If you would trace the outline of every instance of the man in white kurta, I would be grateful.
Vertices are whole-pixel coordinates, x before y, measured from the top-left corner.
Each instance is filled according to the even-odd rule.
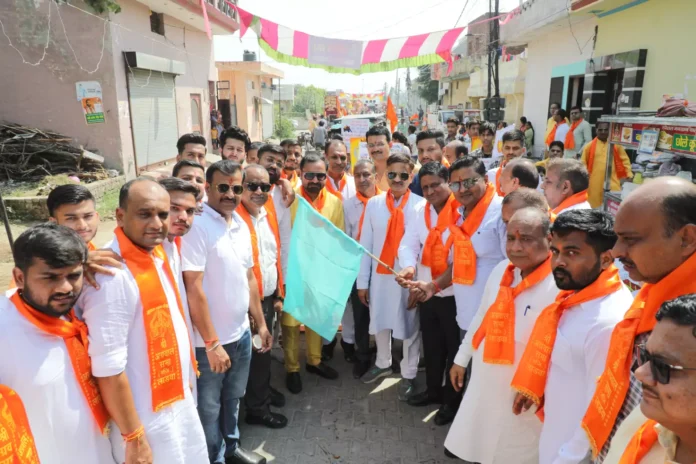
[[[547,172],[542,187],[550,207],[554,214],[558,215],[565,211],[581,209],[591,209],[591,205],[587,200],[588,196],[589,174],[584,164],[578,160],[572,159],[558,158],[550,161],[547,166]]]
[[[455,358],[455,365],[465,369],[472,360],[471,377],[456,417],[445,442],[446,449],[462,459],[483,464],[538,464],[538,442],[542,424],[531,410],[517,416],[511,413],[510,406],[516,394],[509,386],[518,365],[537,317],[544,308],[553,302],[558,291],[548,262],[550,251],[548,239],[549,220],[548,215],[536,209],[521,209],[514,214],[508,225],[508,255],[513,259],[500,262],[490,275],[478,310]],[[523,280],[522,267],[527,278],[532,272],[541,273],[540,280],[523,291],[514,300],[514,360],[512,364],[492,363],[484,361],[485,337],[476,349],[473,344],[474,336],[480,328],[489,309],[495,302],[501,287],[501,279],[510,264],[514,266],[514,276],[510,288],[516,288]]]
[[[147,339],[140,290],[135,278],[127,266],[114,270],[114,276],[102,275],[97,277],[100,288],[87,287],[78,300],[78,305],[89,328],[89,352],[95,377],[113,378],[125,373],[130,387],[133,405],[142,424],[156,464],[188,463],[208,463],[208,456],[203,431],[191,390],[192,376],[192,357],[191,344],[185,320],[179,309],[178,289],[171,283],[165,272],[166,263],[151,252],[158,278],[166,298],[177,344],[182,377],[184,397],[154,412]],[[126,224],[123,236],[134,244],[146,242],[156,248],[167,235],[168,223],[161,222],[157,233],[153,224],[148,235],[129,238],[126,233],[138,234],[132,221],[146,210],[151,214],[169,211],[169,195],[162,187],[149,180],[139,180],[124,186],[129,192],[117,213],[120,224]],[[125,448],[121,433],[131,433],[133,430],[121,430],[115,423],[110,436],[114,455],[118,462],[125,462]],[[115,238],[104,246],[123,256],[119,241]],[[163,234],[159,240],[155,235]]]
[[[362,377],[363,382],[370,383],[380,378],[391,374],[391,336],[403,340],[403,359],[401,363],[401,373],[403,380],[400,386],[400,399],[406,401],[413,392],[413,380],[417,374],[420,345],[418,318],[416,312],[407,310],[408,290],[401,288],[391,273],[383,274],[377,272],[378,266],[369,256],[363,255],[361,266],[357,281],[358,292],[369,297],[360,299],[370,306],[370,334],[374,334],[377,346],[377,357],[375,366]],[[406,155],[390,155],[387,161],[387,173],[390,190],[369,200],[366,207],[361,234],[360,242],[369,252],[378,257],[382,255],[391,214],[387,205],[388,201],[387,196],[392,196],[394,208],[402,208],[404,216],[404,231],[411,227],[410,218],[415,217],[415,208],[425,200],[407,190],[412,177],[412,162]],[[393,260],[393,269],[397,272],[401,269],[395,252]],[[392,244],[398,252],[398,242]],[[400,241],[401,236],[394,239]]]

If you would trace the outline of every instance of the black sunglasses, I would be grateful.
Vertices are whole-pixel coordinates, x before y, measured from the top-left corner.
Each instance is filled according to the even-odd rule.
[[[689,368],[681,366],[672,365],[656,357],[648,352],[645,345],[640,345],[639,347],[641,355],[641,359],[650,363],[651,375],[658,383],[665,385],[669,383],[672,370],[682,371],[689,370],[696,370],[696,368]]]
[[[220,194],[224,194],[228,193],[231,189],[234,194],[237,195],[241,195],[244,189],[245,188],[241,185],[233,185],[231,186],[227,184],[217,184],[216,189]]]
[[[394,180],[398,175],[402,181],[404,181],[408,180],[409,176],[409,174],[404,172],[400,173],[394,172],[389,172],[388,171],[387,176],[389,180]]]
[[[319,181],[323,181],[326,179],[327,175],[324,173],[318,173],[306,172],[308,173],[303,173],[303,177],[307,180],[311,181],[315,179]]]
[[[251,183],[246,183],[246,189],[252,192],[256,192],[260,187],[262,193],[268,193],[271,189],[271,184],[269,183],[255,183],[249,182]]]
[[[468,190],[474,187],[478,181],[483,178],[477,177],[467,179],[457,182],[451,182],[449,185],[452,192],[458,192],[462,189]]]

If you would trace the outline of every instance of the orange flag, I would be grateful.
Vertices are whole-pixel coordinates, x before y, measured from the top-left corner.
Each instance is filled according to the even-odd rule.
[[[390,122],[391,132],[394,132],[398,123],[398,119],[395,108],[390,97],[388,97],[387,105],[386,118]]]

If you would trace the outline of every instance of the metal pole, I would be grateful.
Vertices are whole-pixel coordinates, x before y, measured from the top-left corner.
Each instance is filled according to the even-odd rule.
[[[495,43],[494,41],[495,50],[494,57],[495,55],[495,60],[494,64],[495,68],[495,75],[494,79],[495,89],[495,96],[498,97],[500,96],[499,91],[499,67],[500,33],[500,29],[499,22],[496,18],[496,20],[490,22],[493,24],[495,33]],[[495,8],[494,17],[497,17],[499,14],[499,0],[495,0]]]
[[[487,51],[488,59],[487,57],[488,65],[487,94],[487,98],[490,99],[491,97],[492,61],[491,63],[492,48],[493,34],[494,36],[493,27],[494,29],[493,21],[489,21],[489,33],[488,38],[489,42],[487,47]],[[492,15],[492,0],[489,0],[489,14]]]
[[[7,235],[9,242],[11,252],[13,252],[13,246],[14,242],[13,237],[5,204],[0,192],[0,211]]]

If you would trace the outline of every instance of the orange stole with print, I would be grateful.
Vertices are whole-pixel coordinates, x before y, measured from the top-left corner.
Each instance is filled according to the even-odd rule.
[[[507,267],[501,279],[499,290],[495,301],[487,311],[479,328],[474,335],[472,342],[473,348],[478,349],[484,338],[486,339],[483,355],[483,361],[489,364],[514,364],[515,354],[515,298],[529,288],[534,286],[551,274],[550,255],[546,261],[539,266],[516,286],[511,288],[514,278],[514,271],[515,267],[511,262]]]
[[[468,215],[461,226],[450,225],[450,235],[447,241],[446,248],[448,251],[454,245],[453,256],[453,278],[452,282],[461,285],[472,285],[476,278],[476,254],[471,240],[471,236],[476,233],[481,224],[486,213],[495,195],[495,189],[493,185],[489,183],[483,196]]]
[[[441,275],[446,271],[448,266],[447,259],[449,251],[442,242],[442,233],[457,222],[459,215],[457,210],[460,205],[456,200],[453,194],[450,195],[446,203],[438,215],[436,224],[433,228],[431,216],[430,203],[426,203],[424,212],[425,224],[429,232],[423,247],[422,253],[421,264],[430,268],[432,278],[435,279]]]
[[[104,435],[108,434],[108,423],[110,418],[101,396],[95,379],[92,374],[91,365],[91,360],[88,354],[88,329],[85,323],[76,318],[73,308],[67,313],[66,318],[54,318],[40,312],[28,305],[20,295],[18,290],[9,298],[20,314],[36,327],[46,333],[63,339],[68,352],[75,376],[80,386],[87,403],[97,424],[99,431]]]
[[[20,398],[15,391],[4,385],[0,385],[0,464],[39,464],[38,454],[24,407]]]
[[[152,409],[156,412],[185,397],[181,362],[176,334],[166,294],[156,268],[155,257],[164,261],[163,269],[176,296],[178,309],[184,322],[186,321],[180,295],[166,254],[160,244],[154,248],[151,253],[139,248],[128,239],[121,228],[117,227],[115,232],[121,253],[126,265],[135,279],[138,287],[143,310],[151,383]],[[197,374],[198,370],[190,339],[189,341],[191,361]]]
[[[633,437],[632,437],[620,459],[619,464],[639,464],[643,458],[647,455],[658,440],[658,434],[655,428],[657,422],[653,420],[649,419],[642,425]]]
[[[655,316],[663,302],[691,293],[696,293],[696,253],[656,284],[644,284],[623,319],[615,327],[612,333],[604,371],[597,381],[597,388],[582,422],[582,426],[587,434],[594,456],[601,451],[612,430],[627,394],[629,387],[635,337],[640,334],[652,331],[656,323]]]
[[[601,273],[593,283],[579,291],[560,291],[556,298],[555,302],[545,308],[537,319],[524,352],[511,383],[512,388],[516,390],[539,405],[544,394],[551,358],[555,343],[559,322],[565,310],[583,303],[610,295],[621,289],[622,283],[617,268],[613,265]]]
[[[395,201],[391,189],[387,192],[386,199],[386,205],[389,211],[390,215],[387,225],[386,235],[379,259],[393,269],[398,252],[398,248],[405,231],[405,218],[403,210],[409,199],[411,191],[406,189],[406,193],[401,197],[401,201],[399,207],[395,206]],[[385,275],[392,274],[385,266],[379,264],[376,273]]]

